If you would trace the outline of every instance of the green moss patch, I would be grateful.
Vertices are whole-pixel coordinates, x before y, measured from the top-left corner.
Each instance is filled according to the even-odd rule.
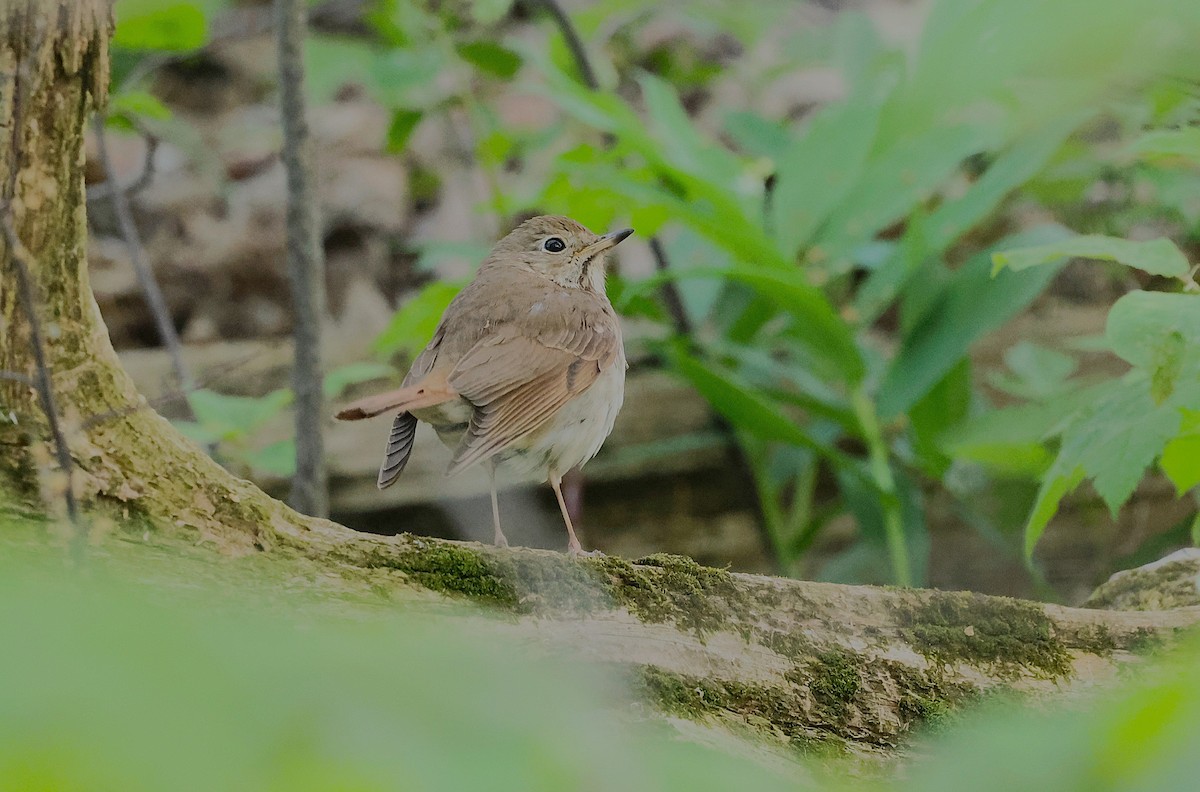
[[[733,714],[748,724],[758,723],[766,732],[777,731],[791,746],[807,754],[842,755],[847,752],[845,741],[835,734],[813,731],[801,701],[791,690],[763,685],[747,684],[729,680],[710,680],[673,672],[654,666],[640,668],[640,681],[647,699],[654,702],[667,713],[696,720]]]
[[[447,594],[464,596],[474,600],[515,610],[520,600],[518,592],[496,563],[481,551],[463,546],[434,540],[428,541],[412,538],[409,544],[399,549],[378,554],[372,565],[397,569],[425,588]]]
[[[880,660],[872,663],[872,670],[889,679],[892,688],[901,692],[898,702],[898,713],[901,718],[901,726],[906,731],[918,727],[939,732],[955,719],[962,706],[978,699],[981,695],[978,689],[966,683],[945,681],[943,670],[936,667],[923,672],[909,666],[889,660]]]
[[[808,686],[816,703],[836,718],[845,718],[862,685],[859,659],[848,652],[834,650],[822,653],[808,663],[808,671],[811,676]]]
[[[906,637],[915,649],[931,660],[944,664],[962,663],[987,666],[994,672],[1010,671],[1016,677],[1026,668],[1050,678],[1066,677],[1071,671],[1069,655],[1061,640],[1054,635],[1051,621],[1037,605],[1004,598],[968,593],[943,593],[921,604],[896,606],[897,614]]]
[[[735,586],[732,576],[726,571],[702,566],[690,558],[666,554],[656,554],[632,563],[621,558],[605,557],[592,562],[610,591],[615,602],[648,623],[672,622],[690,630],[701,636],[728,627],[731,617],[743,604],[744,594]]]

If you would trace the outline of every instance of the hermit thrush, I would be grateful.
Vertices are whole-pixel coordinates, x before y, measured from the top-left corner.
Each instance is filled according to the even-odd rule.
[[[356,420],[394,411],[394,418],[377,484],[381,489],[393,484],[404,468],[412,451],[417,420],[427,421],[454,452],[448,475],[478,463],[487,463],[491,474],[491,499],[495,544],[508,545],[500,524],[495,481],[496,465],[545,478],[553,488],[567,528],[569,553],[583,554],[560,489],[562,474],[594,457],[610,432],[623,400],[626,362],[618,320],[605,291],[605,253],[633,233],[631,228],[599,236],[567,217],[538,216],[523,223],[496,244],[471,283],[449,304],[427,348],[416,358],[400,389],[361,399],[336,413],[340,420]]]

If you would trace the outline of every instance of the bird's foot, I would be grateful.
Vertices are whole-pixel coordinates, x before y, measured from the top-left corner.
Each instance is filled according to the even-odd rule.
[[[497,547],[504,548],[508,548],[509,544],[506,538],[503,533],[497,533],[494,535],[493,544]]]
[[[576,558],[595,558],[602,557],[605,555],[601,550],[584,551],[581,546],[577,545],[569,546],[567,552],[568,556]]]

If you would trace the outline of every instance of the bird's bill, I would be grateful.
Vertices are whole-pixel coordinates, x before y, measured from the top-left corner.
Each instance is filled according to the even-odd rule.
[[[589,259],[614,247],[635,232],[633,229],[625,229],[612,232],[600,236],[598,240],[585,248],[581,252],[582,258]]]

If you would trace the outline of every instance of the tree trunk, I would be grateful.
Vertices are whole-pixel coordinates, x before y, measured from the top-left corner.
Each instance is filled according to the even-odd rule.
[[[578,560],[543,551],[497,549],[411,537],[366,537],[324,520],[302,516],[223,470],[146,405],[117,361],[89,288],[86,270],[82,143],[89,108],[104,98],[111,13],[105,0],[11,1],[0,3],[0,111],[12,136],[0,145],[1,205],[28,253],[39,315],[48,335],[47,357],[80,492],[91,514],[111,514],[153,543],[181,552],[198,545],[227,555],[266,552],[265,561],[323,591],[336,584],[386,592],[402,601],[420,597],[420,588],[470,600],[503,617],[502,624],[556,650],[627,667],[661,709],[718,727],[730,720],[749,727],[756,739],[806,745],[822,742],[869,755],[891,747],[916,723],[939,718],[958,702],[1001,688],[1042,696],[1069,686],[1103,684],[1143,649],[1200,618],[1200,608],[1135,613],[1072,609],[969,594],[829,585],[743,575],[702,567],[685,558],[655,555],[636,564],[617,558]],[[46,420],[28,384],[35,370],[28,325],[15,293],[13,251],[5,245],[0,290],[0,368],[24,378],[0,380],[0,453],[0,497],[34,498],[53,489]],[[25,123],[12,124],[17,101]]]

